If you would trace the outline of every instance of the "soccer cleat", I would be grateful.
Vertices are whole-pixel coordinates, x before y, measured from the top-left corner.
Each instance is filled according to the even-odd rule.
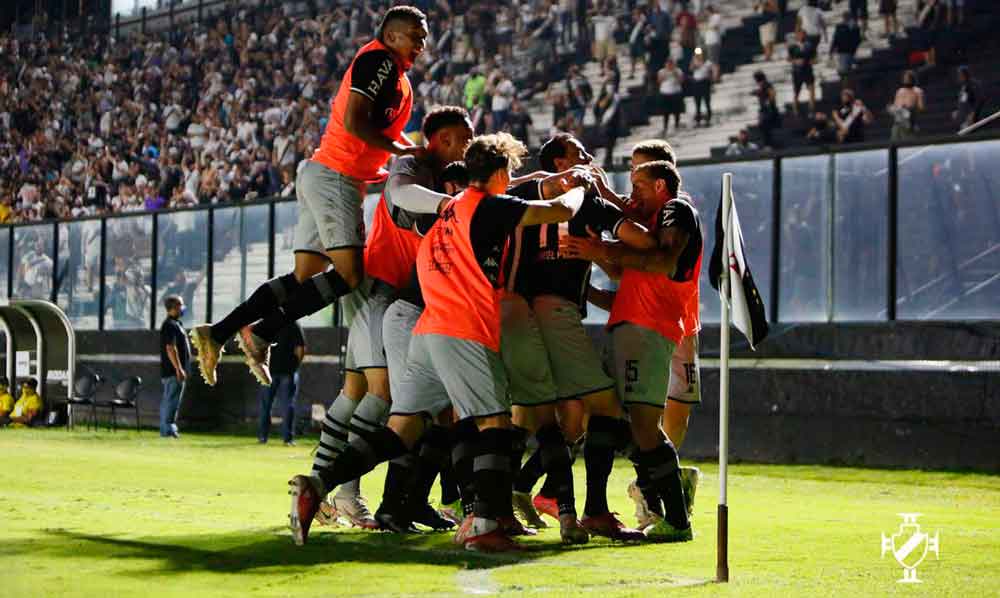
[[[335,527],[339,527],[339,515],[334,505],[327,500],[323,500],[320,504],[319,509],[316,515],[316,521],[321,525]]]
[[[455,527],[455,523],[441,514],[430,505],[425,503],[423,506],[417,508],[413,514],[413,522],[429,527],[436,531],[440,531],[449,530]]]
[[[538,513],[550,516],[554,519],[558,520],[559,516],[559,510],[557,500],[554,498],[550,498],[539,494],[534,497],[532,502],[534,507]]]
[[[438,510],[442,516],[457,525],[461,523],[465,516],[460,499],[450,503],[441,503]]]
[[[525,526],[514,516],[497,517],[497,522],[506,535],[511,536],[534,536],[538,534],[537,530]]]
[[[586,544],[589,540],[589,534],[585,528],[581,525],[575,515],[562,515],[560,518],[560,536],[562,543],[567,545]]]
[[[609,512],[601,515],[584,517],[580,522],[583,528],[587,530],[590,534],[605,537],[615,541],[626,542],[638,542],[645,539],[643,532],[635,529],[628,528],[616,517],[616,513]]]
[[[360,496],[334,496],[334,505],[338,513],[347,519],[353,526],[369,530],[374,530],[379,528],[379,524],[372,515],[368,507],[364,498]]]
[[[652,511],[649,510],[648,505],[641,491],[638,487],[635,480],[629,483],[627,490],[627,494],[635,503],[635,514],[637,521],[637,528],[641,530],[654,523]]]
[[[238,346],[245,355],[245,361],[251,372],[260,384],[264,386],[271,386],[272,380],[269,369],[270,347],[269,343],[254,334],[251,326],[245,326],[239,330],[237,337]]]
[[[196,326],[189,333],[191,343],[197,355],[197,360],[200,372],[206,384],[213,387],[217,381],[216,370],[220,358],[224,348],[213,340],[211,334],[211,326],[207,324]]]
[[[700,470],[695,467],[680,467],[680,474],[682,486],[684,493],[686,509],[689,519],[693,516],[696,491],[700,480]]]
[[[530,493],[515,492],[513,492],[512,505],[515,513],[526,522],[528,526],[536,528],[548,528],[547,523],[542,519],[532,503],[532,499]]]
[[[288,482],[290,488],[289,493],[292,497],[289,515],[289,525],[296,545],[300,546],[307,543],[310,526],[319,509],[321,501],[320,495],[309,476],[297,475]]]
[[[474,515],[470,514],[463,519],[459,525],[453,538],[455,544],[463,545],[471,533],[474,519]]]
[[[505,534],[502,528],[498,527],[489,532],[474,536],[469,536],[464,542],[465,549],[471,551],[493,553],[523,551],[524,547]]]
[[[401,534],[413,534],[420,533],[420,530],[415,527],[412,522],[401,516],[391,513],[387,511],[377,510],[374,516],[381,530]]]
[[[693,540],[694,535],[693,529],[690,525],[685,529],[680,530],[676,528],[657,515],[653,515],[655,520],[654,524],[646,528],[643,533],[648,540],[656,542],[684,542]]]

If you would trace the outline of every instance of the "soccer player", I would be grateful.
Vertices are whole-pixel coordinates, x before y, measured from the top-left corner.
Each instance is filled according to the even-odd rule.
[[[209,386],[216,384],[216,367],[224,344],[235,334],[252,372],[263,385],[271,384],[267,363],[270,344],[285,325],[317,311],[355,289],[363,279],[362,248],[364,244],[362,209],[366,181],[377,179],[389,156],[422,155],[425,149],[413,146],[402,132],[410,117],[413,98],[411,86],[405,73],[421,53],[428,33],[426,18],[417,8],[396,5],[385,13],[375,39],[361,48],[354,58],[331,105],[331,115],[319,148],[300,170],[295,184],[300,214],[295,232],[295,271],[265,282],[223,319],[215,324],[196,326],[191,332],[201,372]]]
[[[540,523],[530,498],[531,487],[543,472],[549,474],[545,487],[552,496],[538,496],[533,504],[560,521],[560,534],[566,543],[584,542],[589,533],[623,541],[642,539],[640,531],[628,529],[609,512],[606,496],[607,480],[612,468],[615,448],[630,437],[614,389],[614,382],[602,372],[600,360],[581,323],[591,263],[579,259],[566,260],[559,252],[560,225],[526,227],[518,231],[518,274],[514,288],[520,294],[508,293],[504,300],[503,354],[510,378],[515,424],[536,435],[539,447],[520,471],[515,482],[514,506],[529,523]],[[609,232],[640,248],[652,248],[654,241],[643,228],[626,219],[620,209],[597,197],[596,190],[588,192],[580,212],[564,226],[565,234],[587,237],[590,232]],[[560,134],[544,144],[539,154],[543,170],[581,172],[593,159],[580,142],[570,135]],[[582,527],[577,524],[569,446],[582,436],[583,404],[591,409],[590,429],[584,449],[587,466],[587,499]]]
[[[387,426],[351,441],[339,457],[317,477],[295,476],[289,483],[292,497],[290,518],[294,539],[300,544],[305,542],[323,492],[371,470],[377,463],[402,456],[412,449],[424,431],[424,414],[436,415],[451,405],[460,420],[473,419],[476,430],[473,445],[476,449],[473,467],[476,495],[475,512],[463,521],[458,537],[468,550],[507,551],[520,549],[497,520],[511,504],[510,451],[513,443],[506,377],[500,357],[500,325],[499,302],[503,287],[502,269],[508,237],[517,226],[567,221],[579,210],[583,193],[574,191],[551,201],[527,202],[505,195],[513,170],[527,150],[509,134],[477,136],[466,151],[464,159],[471,184],[459,197],[449,202],[418,248],[417,263],[418,278],[426,307],[415,326],[409,349],[407,372],[401,383]]]
[[[658,238],[659,247],[652,251],[639,251],[623,246],[613,246],[578,238],[563,239],[563,248],[568,255],[610,263],[623,269],[620,288],[615,296],[608,325],[611,330],[618,390],[628,409],[633,436],[637,449],[633,457],[639,487],[652,512],[655,523],[644,530],[648,538],[666,541],[685,541],[693,538],[681,480],[676,449],[670,439],[660,429],[664,398],[668,395],[670,372],[663,364],[669,363],[678,344],[693,331],[686,329],[692,320],[688,312],[698,307],[691,299],[696,293],[701,264],[702,236],[698,212],[688,201],[679,197],[681,179],[675,167],[668,161],[653,161],[636,166],[631,173],[633,189],[629,203],[634,213],[641,216]]]
[[[328,409],[313,465],[314,472],[323,469],[340,453],[359,429],[371,430],[383,425],[388,415],[391,396],[382,334],[384,314],[397,289],[406,284],[414,264],[420,237],[413,229],[421,214],[436,216],[438,210],[452,197],[434,190],[437,175],[447,164],[460,159],[473,134],[471,121],[465,109],[452,106],[437,107],[426,115],[422,124],[425,153],[421,156],[403,156],[394,161],[383,193],[376,208],[370,233],[364,252],[364,267],[369,279],[366,285],[368,297],[351,320],[345,361],[346,377],[342,391]],[[357,527],[372,529],[379,526],[360,494],[360,480],[354,480],[339,487],[332,504],[324,503],[319,521],[329,524],[342,515]]]

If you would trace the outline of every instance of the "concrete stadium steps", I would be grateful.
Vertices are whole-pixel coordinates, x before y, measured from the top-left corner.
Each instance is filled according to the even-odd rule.
[[[221,261],[215,262],[213,273],[214,280],[213,289],[215,295],[231,297],[241,300],[242,255],[237,246],[228,252]],[[268,243],[264,242],[252,243],[247,246],[246,287],[248,291],[253,289],[260,283],[268,278]]]
[[[727,31],[724,36],[723,59],[725,64],[727,50],[732,51],[734,44],[726,45],[727,36],[752,36],[752,43],[757,47],[752,62],[735,66],[731,72],[723,74],[720,82],[713,87],[713,125],[706,128],[693,128],[694,103],[692,98],[685,99],[687,111],[682,117],[682,122],[686,127],[669,135],[669,139],[682,159],[710,157],[713,148],[727,146],[729,136],[736,135],[741,128],[751,128],[757,123],[757,100],[750,95],[755,86],[752,74],[758,70],[763,71],[776,89],[779,105],[786,108],[792,103],[793,95],[790,65],[787,60],[787,42],[776,45],[772,61],[764,62],[757,35],[756,20],[749,16],[743,30]],[[814,69],[817,81],[816,92],[817,105],[831,93],[832,86],[839,95],[839,77],[833,64],[826,60],[835,26],[844,7],[823,13],[828,22],[828,38],[820,44]],[[662,136],[662,117],[654,117],[651,123],[642,127],[634,127],[627,137],[620,139],[615,151],[615,160],[627,160],[632,145],[640,140]],[[881,24],[872,19],[869,24],[869,36],[863,42],[857,53],[857,60],[869,59],[875,52],[889,47],[889,40],[872,34],[881,31]],[[898,11],[901,23],[909,23],[915,20],[916,0],[901,0]],[[786,16],[787,32],[794,30],[794,12]],[[870,15],[878,15],[878,0],[869,0]],[[799,96],[804,109],[807,96],[804,90]]]

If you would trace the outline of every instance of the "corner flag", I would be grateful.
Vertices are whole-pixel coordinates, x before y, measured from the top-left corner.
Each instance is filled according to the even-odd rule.
[[[735,326],[744,333],[753,349],[767,335],[768,329],[763,302],[753,281],[749,266],[746,262],[742,235],[733,199],[731,173],[724,173],[719,208],[716,220],[716,241],[709,268],[710,283],[720,292],[720,345],[719,468],[720,490],[717,517],[717,582],[729,582],[728,555],[728,514],[727,491],[729,408],[729,343],[730,305]]]
[[[746,261],[743,237],[730,185],[723,185],[716,220],[716,239],[709,267],[709,274],[711,285],[720,292],[721,300],[728,303],[731,307],[732,323],[746,336],[752,349],[766,337],[768,328],[764,303],[753,280],[749,265]],[[728,293],[725,293],[720,282],[723,275],[729,278]]]

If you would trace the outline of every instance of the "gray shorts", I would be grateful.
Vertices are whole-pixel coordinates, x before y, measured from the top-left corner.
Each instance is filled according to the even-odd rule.
[[[365,235],[362,207],[366,185],[361,181],[336,172],[319,163],[308,160],[298,174],[295,185],[298,209],[298,219],[294,236],[294,251],[324,254],[329,250],[345,248],[363,248]]]
[[[668,394],[670,382],[670,365],[675,348],[675,343],[652,330],[629,323],[623,323],[612,329],[612,343],[614,355],[614,369],[619,395],[625,404],[644,404],[657,406],[663,408]]]
[[[397,300],[388,306],[383,317],[383,329],[382,336],[388,372],[391,396],[395,399],[402,396],[399,390],[400,383],[406,372],[409,347],[413,329],[422,311],[422,308],[404,300]]]
[[[384,283],[375,282],[370,284],[367,299],[354,314],[350,322],[344,368],[350,371],[358,371],[366,369],[387,367],[383,341],[383,321],[386,310],[392,301],[393,289]]]
[[[667,398],[682,403],[693,405],[701,403],[700,382],[700,370],[698,354],[698,335],[694,335],[683,338],[672,354],[670,365],[670,379]]]
[[[604,371],[601,358],[593,342],[585,330],[578,306],[564,298],[552,295],[535,297],[532,303],[536,320],[547,349],[548,361],[556,387],[559,400],[575,398],[616,387],[614,382]]]
[[[551,403],[557,401],[557,391],[549,361],[549,355],[540,329],[534,313],[526,300],[518,294],[504,295],[501,301],[501,354],[509,382],[509,391],[512,405],[529,407]]]
[[[437,334],[421,334],[411,337],[407,361],[407,371],[399,385],[399,392],[393,399],[391,414],[399,415],[426,414],[436,416],[449,406],[454,407],[459,419],[505,414],[510,414],[510,405],[507,395],[507,380],[500,356],[480,343]]]

